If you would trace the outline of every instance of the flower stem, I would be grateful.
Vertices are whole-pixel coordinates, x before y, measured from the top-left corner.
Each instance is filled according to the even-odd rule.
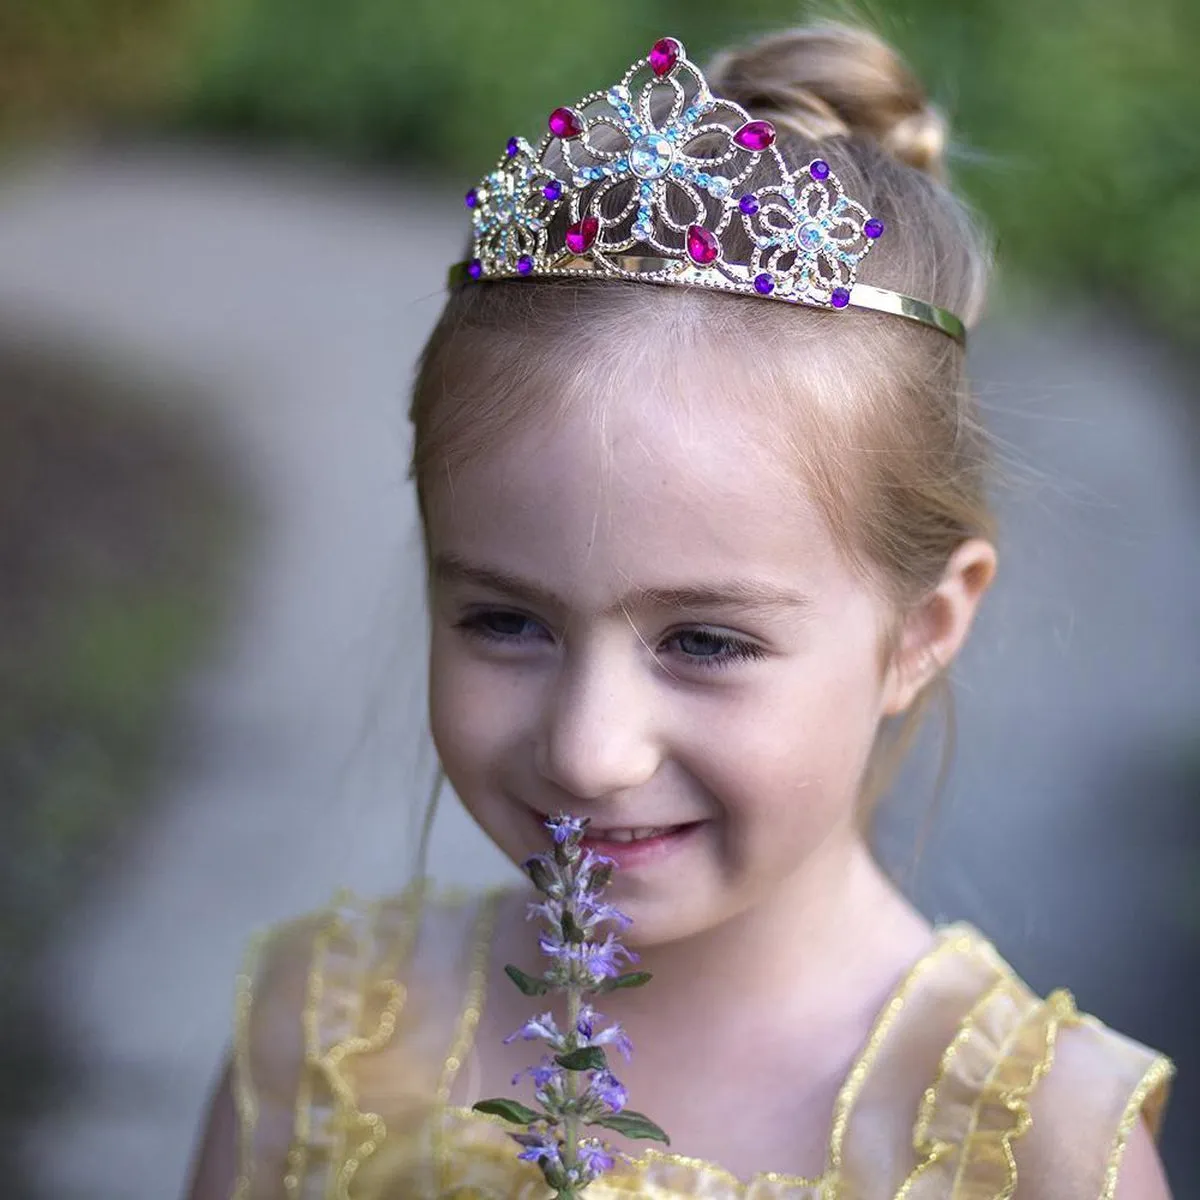
[[[578,1117],[574,1109],[574,1104],[570,1104],[565,1120],[566,1160],[569,1166],[577,1165]],[[574,1034],[577,1028],[581,1004],[581,993],[578,985],[572,982],[567,989],[567,1028]],[[578,1094],[578,1084],[576,1071],[566,1072],[565,1091],[568,1102],[576,1101]]]

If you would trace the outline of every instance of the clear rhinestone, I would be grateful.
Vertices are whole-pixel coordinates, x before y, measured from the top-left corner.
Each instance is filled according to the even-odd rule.
[[[647,134],[637,139],[631,147],[628,155],[631,171],[641,179],[657,179],[664,175],[671,166],[674,156],[674,149],[670,141],[660,134]]]
[[[725,199],[730,195],[732,186],[730,180],[724,177],[718,176],[712,176],[707,186],[707,190],[715,197],[719,199]]]
[[[806,250],[811,252],[819,249],[824,241],[824,234],[820,225],[814,221],[808,221],[803,224],[798,233],[798,239],[801,246]]]

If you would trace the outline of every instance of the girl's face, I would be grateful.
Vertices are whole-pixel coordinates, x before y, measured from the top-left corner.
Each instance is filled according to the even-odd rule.
[[[611,897],[636,922],[629,940],[645,945],[695,934],[795,887],[813,856],[852,843],[857,789],[881,716],[889,709],[889,684],[879,665],[883,605],[844,562],[818,509],[809,501],[768,434],[711,396],[688,407],[631,382],[605,398],[601,421],[581,402],[539,428],[512,435],[451,477],[428,481],[429,543],[432,592],[431,713],[433,735],[450,783],[486,833],[517,863],[548,845],[542,818],[560,811],[590,817],[601,850],[619,859]],[[641,843],[608,845],[647,829],[671,831]]]

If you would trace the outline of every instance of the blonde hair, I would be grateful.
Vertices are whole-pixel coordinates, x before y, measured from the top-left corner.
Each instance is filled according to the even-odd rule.
[[[955,548],[971,537],[994,537],[994,521],[986,498],[990,453],[968,382],[962,348],[941,333],[884,315],[860,311],[833,313],[691,289],[608,280],[538,280],[463,287],[453,293],[421,357],[410,410],[414,431],[412,469],[424,518],[428,479],[486,453],[504,435],[611,370],[612,349],[661,346],[720,355],[735,366],[723,383],[769,417],[847,557],[883,593],[896,617],[880,641],[883,662],[893,654],[901,617],[936,587]],[[849,193],[887,223],[888,232],[861,267],[861,281],[922,297],[959,314],[970,329],[982,313],[991,265],[987,241],[969,211],[946,185],[947,123],[896,51],[867,27],[829,21],[775,34],[721,54],[706,73],[713,92],[776,124],[780,152],[792,170],[818,156],[828,159]],[[881,727],[861,789],[864,812],[890,783],[934,697],[950,695],[941,670],[905,714]]]

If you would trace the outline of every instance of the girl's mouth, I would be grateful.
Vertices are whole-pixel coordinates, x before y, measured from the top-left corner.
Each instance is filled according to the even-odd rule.
[[[708,822],[698,821],[673,826],[643,827],[589,831],[581,843],[583,847],[610,858],[621,868],[657,862],[671,855],[688,843],[697,831]]]

